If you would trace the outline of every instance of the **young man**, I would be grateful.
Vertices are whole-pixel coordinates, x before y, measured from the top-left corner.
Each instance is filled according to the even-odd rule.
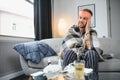
[[[62,43],[61,52],[62,52],[61,54],[63,55],[61,55],[63,59],[63,65],[64,67],[68,65],[68,64],[73,62],[73,61],[82,59],[85,60],[85,67],[87,68],[91,68],[93,69],[93,73],[96,77],[93,79],[91,80],[98,80],[98,63],[99,55],[99,51],[97,51],[93,45],[93,39],[97,39],[97,32],[95,30],[91,29],[91,18],[93,14],[89,9],[84,9],[80,11],[79,12],[78,21],[78,25],[74,25],[69,29],[68,33],[65,37]]]

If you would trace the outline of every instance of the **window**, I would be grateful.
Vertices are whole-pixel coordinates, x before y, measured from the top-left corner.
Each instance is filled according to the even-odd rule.
[[[4,35],[11,36],[21,37],[34,38],[34,22],[33,24],[34,17],[33,10],[34,12],[33,7],[33,0],[0,0],[0,24],[1,22],[0,27],[0,35]]]
[[[32,4],[34,3],[34,0],[25,0],[28,2]]]

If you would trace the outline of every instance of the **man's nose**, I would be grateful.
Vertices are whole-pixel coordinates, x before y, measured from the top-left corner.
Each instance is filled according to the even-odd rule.
[[[83,21],[83,18],[81,18],[80,21]]]

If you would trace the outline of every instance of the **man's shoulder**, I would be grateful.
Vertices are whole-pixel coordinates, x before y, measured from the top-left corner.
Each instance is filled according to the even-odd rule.
[[[78,26],[76,25],[72,25],[71,28],[78,28]]]
[[[72,25],[69,29],[68,31],[71,32],[71,31],[78,32],[79,31],[79,27],[76,25]]]

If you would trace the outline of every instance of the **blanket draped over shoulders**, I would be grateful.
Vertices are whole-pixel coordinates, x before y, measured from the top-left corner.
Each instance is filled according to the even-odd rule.
[[[62,58],[63,58],[64,50],[69,49],[73,49],[71,50],[76,51],[74,52],[78,54],[76,55],[81,55],[79,56],[83,55],[86,50],[85,45],[84,39],[85,33],[85,32],[82,34],[80,34],[80,31],[78,26],[77,25],[73,25],[68,31],[67,35],[64,37],[60,50],[59,56]],[[97,32],[95,30],[91,29],[90,32],[92,45],[94,48],[99,54],[100,59],[104,60],[101,55],[103,51],[100,49],[98,44],[100,43],[97,43],[98,46],[96,47],[95,48],[96,44],[94,44],[94,39],[96,41],[97,40],[99,42],[97,38]]]

